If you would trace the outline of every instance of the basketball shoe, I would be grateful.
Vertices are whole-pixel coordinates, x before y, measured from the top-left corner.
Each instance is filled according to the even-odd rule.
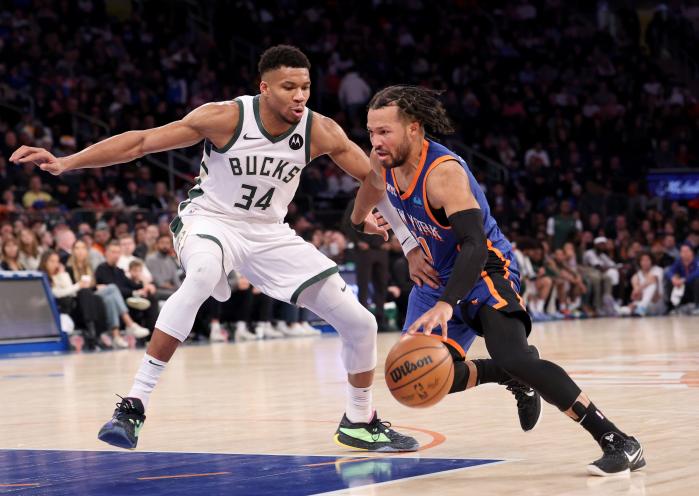
[[[403,435],[392,429],[390,423],[379,419],[375,411],[372,419],[366,423],[353,423],[344,415],[336,432],[334,438],[335,443],[343,447],[356,450],[386,452],[409,452],[418,450],[419,444],[414,438]]]
[[[603,435],[600,442],[603,452],[603,456],[587,466],[588,474],[605,477],[607,476],[624,475],[642,468],[646,465],[641,444],[634,437],[625,437],[616,432],[610,432]]]
[[[100,430],[98,434],[98,439],[114,446],[129,449],[136,449],[139,434],[146,418],[143,405],[140,399],[128,397],[124,398],[120,397],[122,401],[117,404],[112,419],[107,422]]]
[[[542,415],[541,400],[540,394],[532,388],[512,378],[499,384],[505,385],[507,390],[511,392],[516,398],[519,419],[522,430],[526,432],[532,430],[537,425],[540,420]],[[530,344],[530,349],[535,352],[537,359],[539,356],[538,349],[534,346]]]

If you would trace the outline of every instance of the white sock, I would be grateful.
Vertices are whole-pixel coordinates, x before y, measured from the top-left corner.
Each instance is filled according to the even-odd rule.
[[[346,415],[350,422],[357,423],[365,423],[370,421],[373,416],[372,401],[372,391],[371,386],[364,388],[357,388],[348,383],[347,398]]]
[[[131,389],[128,394],[128,397],[135,397],[141,400],[145,409],[148,404],[150,396],[161,375],[167,363],[159,360],[145,353],[142,362],[136,375]]]

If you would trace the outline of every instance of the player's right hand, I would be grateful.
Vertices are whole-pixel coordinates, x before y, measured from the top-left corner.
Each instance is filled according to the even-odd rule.
[[[31,147],[24,145],[17,149],[10,157],[10,162],[23,164],[28,163],[33,163],[41,169],[54,175],[58,175],[65,171],[66,167],[64,161],[56,157],[51,153],[43,148]]]
[[[440,283],[437,271],[433,267],[431,263],[431,259],[426,255],[422,249],[418,246],[411,250],[406,256],[409,266],[410,279],[421,288],[423,284],[426,284],[434,289],[439,288]]]

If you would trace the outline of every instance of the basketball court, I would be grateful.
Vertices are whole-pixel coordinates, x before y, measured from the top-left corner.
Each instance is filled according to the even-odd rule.
[[[182,347],[177,353],[154,392],[137,451],[116,450],[96,440],[97,430],[112,413],[115,394],[127,392],[143,350],[0,359],[0,382],[4,399],[0,415],[0,494],[147,494],[151,495],[218,494],[365,494],[369,495],[442,494],[598,495],[696,494],[699,478],[694,467],[699,447],[699,319],[687,317],[637,319],[604,319],[536,324],[531,339],[544,356],[562,365],[611,419],[643,442],[648,468],[626,477],[599,478],[586,476],[585,465],[599,456],[599,449],[586,432],[547,403],[541,423],[530,434],[520,431],[514,397],[500,386],[488,385],[451,396],[430,409],[409,409],[398,404],[388,393],[383,378],[383,360],[398,334],[379,334],[379,365],[374,397],[380,415],[422,442],[422,450],[413,454],[364,456],[341,449],[331,441],[345,405],[345,379],[339,357],[340,342],[333,334],[320,338]],[[487,356],[482,340],[477,340],[469,356]]]

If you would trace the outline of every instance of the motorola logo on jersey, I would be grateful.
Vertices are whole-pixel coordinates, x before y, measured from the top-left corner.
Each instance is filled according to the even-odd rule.
[[[296,150],[300,149],[303,145],[304,142],[302,137],[298,134],[293,134],[295,135],[292,135],[289,141],[289,145],[292,150]]]

